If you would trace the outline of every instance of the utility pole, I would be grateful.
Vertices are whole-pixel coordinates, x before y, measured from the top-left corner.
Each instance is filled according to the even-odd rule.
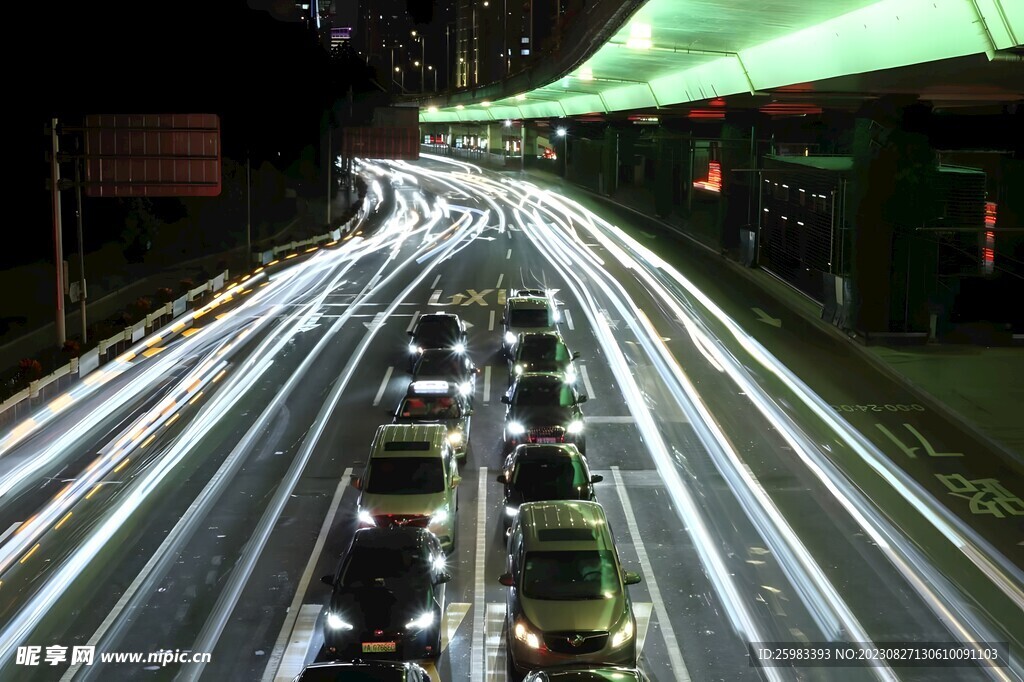
[[[251,223],[251,168],[250,153],[247,148],[246,157],[246,204],[247,208],[246,241],[246,268],[250,267],[252,260]]]
[[[55,116],[51,121],[51,183],[56,275],[55,283],[56,291],[56,316],[55,323],[57,334],[57,346],[62,348],[66,340],[65,331],[62,229],[60,197],[60,170],[58,161],[59,145],[57,129],[58,120]]]
[[[333,159],[331,139],[331,123],[329,115],[327,123],[327,151],[326,155],[327,159],[327,209],[326,214],[328,231],[330,229],[331,223],[332,179],[331,174],[333,163]]]
[[[82,344],[86,344],[88,340],[87,335],[87,308],[86,304],[87,292],[85,270],[83,227],[83,210],[81,194],[81,178],[80,165],[83,159],[74,158],[75,170],[75,178],[77,237],[79,256],[79,272],[80,280],[79,295]]]

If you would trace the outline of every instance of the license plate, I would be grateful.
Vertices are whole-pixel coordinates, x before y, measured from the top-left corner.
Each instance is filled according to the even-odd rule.
[[[536,440],[537,443],[544,444],[554,444],[559,442],[557,438],[551,437],[538,437]]]
[[[396,642],[393,641],[389,642],[362,642],[362,653],[383,653],[396,652]]]

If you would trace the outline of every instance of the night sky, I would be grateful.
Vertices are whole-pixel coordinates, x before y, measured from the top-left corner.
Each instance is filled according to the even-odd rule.
[[[248,149],[255,165],[267,159],[284,168],[309,145],[317,146],[322,112],[347,86],[353,70],[332,66],[328,55],[302,23],[277,20],[270,12],[249,7],[269,6],[278,0],[209,0],[71,2],[60,0],[17,10],[34,13],[7,24],[24,39],[23,48],[13,56],[15,89],[22,95],[7,101],[22,104],[14,110],[13,158],[24,159],[28,173],[18,173],[12,195],[30,197],[24,254],[5,253],[0,267],[45,256],[51,220],[44,183],[50,172],[43,156],[49,145],[42,128],[53,114],[68,121],[89,113],[218,113],[221,117],[224,156],[243,160]]]

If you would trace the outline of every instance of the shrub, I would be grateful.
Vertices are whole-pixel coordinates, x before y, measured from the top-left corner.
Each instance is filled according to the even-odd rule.
[[[41,378],[43,372],[41,363],[37,360],[32,358],[23,358],[19,363],[18,373],[16,385],[20,387],[26,387],[30,382]]]
[[[159,288],[156,294],[158,301],[162,304],[166,304],[171,302],[175,299],[174,293],[172,289],[168,287]]]
[[[76,357],[80,355],[80,343],[74,339],[67,339],[64,343],[61,352],[72,357]]]
[[[179,281],[179,293],[183,294],[187,293],[196,286],[193,280],[185,278]]]

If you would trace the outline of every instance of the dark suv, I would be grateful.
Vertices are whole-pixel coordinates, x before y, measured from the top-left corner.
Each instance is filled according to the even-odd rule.
[[[502,398],[502,402],[507,405],[504,428],[504,442],[507,450],[524,443],[553,444],[573,442],[584,456],[586,449],[583,415],[579,405],[587,400],[587,396],[579,393],[574,385],[565,382],[562,374],[548,373],[528,373],[519,377]]]
[[[504,485],[503,515],[505,530],[509,529],[523,502],[558,500],[575,500],[596,501],[593,484],[604,480],[601,475],[591,475],[586,459],[572,444],[549,445],[527,444],[518,446],[505,460],[502,473],[496,479]]]
[[[433,313],[423,315],[419,318],[415,327],[409,334],[411,338],[408,348],[409,352],[409,366],[411,370],[422,351],[429,349],[446,349],[459,353],[465,352],[468,340],[465,326],[458,315],[447,313]]]

